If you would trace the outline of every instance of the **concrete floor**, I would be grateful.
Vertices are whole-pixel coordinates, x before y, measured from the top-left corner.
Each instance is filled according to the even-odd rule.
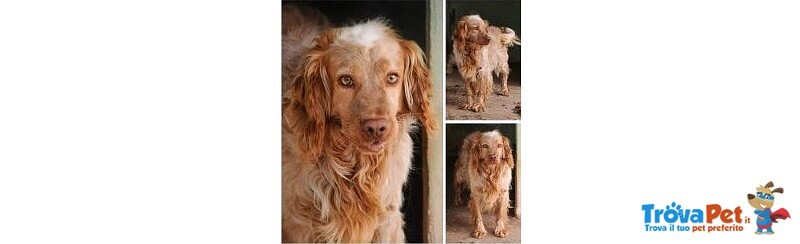
[[[520,220],[515,217],[509,217],[508,232],[506,238],[500,238],[494,235],[495,221],[494,215],[487,213],[483,215],[484,223],[487,233],[482,239],[476,239],[471,236],[474,228],[470,220],[470,216],[469,211],[466,206],[448,207],[446,214],[446,243],[521,243]]]

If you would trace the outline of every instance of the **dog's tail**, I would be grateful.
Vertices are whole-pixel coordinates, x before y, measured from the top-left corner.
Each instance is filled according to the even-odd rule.
[[[522,43],[521,42],[520,38],[516,35],[514,30],[510,28],[506,27],[501,27],[499,28],[500,32],[497,36],[499,37],[500,41],[501,44],[510,47],[515,45],[519,45]]]

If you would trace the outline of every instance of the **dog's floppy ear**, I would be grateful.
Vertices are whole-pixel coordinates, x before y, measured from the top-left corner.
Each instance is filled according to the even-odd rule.
[[[784,191],[782,187],[778,187],[780,188],[776,188],[771,191],[773,193],[784,193]]]
[[[327,118],[330,113],[330,94],[328,82],[328,77],[324,64],[325,60],[324,53],[327,48],[333,33],[329,32],[317,38],[317,44],[302,60],[300,70],[292,82],[288,89],[290,94],[287,108],[284,110],[286,122],[298,139],[301,149],[307,152],[311,159],[315,159],[321,154],[325,139]]]
[[[454,48],[460,51],[469,52],[468,47],[468,42],[472,41],[467,39],[468,32],[468,28],[467,21],[463,19],[458,22],[453,37],[454,43],[453,41]]]
[[[505,157],[506,162],[510,168],[514,168],[515,163],[514,161],[512,149],[511,149],[509,140],[507,137],[503,136],[504,158]]]
[[[435,119],[433,117],[433,110],[430,104],[430,98],[432,91],[432,83],[428,67],[425,61],[425,57],[423,51],[415,42],[406,40],[401,40],[401,45],[403,49],[405,63],[404,67],[405,73],[403,78],[404,96],[407,108],[410,114],[415,115],[428,133],[430,133],[436,129]]]
[[[770,188],[774,186],[773,182],[771,181],[770,181],[763,187],[768,188]]]
[[[459,20],[455,29],[455,34],[454,32],[453,38],[460,41],[465,41],[468,30],[467,21],[463,19],[462,19],[460,20]]]
[[[474,132],[468,136],[465,143],[467,143],[468,148],[469,152],[469,159],[470,165],[472,162],[479,163],[480,163],[480,154],[481,142],[482,134],[481,134],[477,132]]]

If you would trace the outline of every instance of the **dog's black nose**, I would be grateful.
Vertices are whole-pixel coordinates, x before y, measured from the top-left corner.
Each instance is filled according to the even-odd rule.
[[[362,122],[362,129],[365,134],[370,137],[378,137],[378,138],[385,134],[387,130],[387,123],[388,121],[384,119],[369,119],[371,120],[366,120]]]
[[[749,194],[747,195],[748,199],[752,199],[755,198],[755,195],[751,194]]]

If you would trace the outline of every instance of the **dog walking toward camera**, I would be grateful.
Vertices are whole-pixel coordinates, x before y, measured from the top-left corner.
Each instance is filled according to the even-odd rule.
[[[403,213],[399,212],[403,203],[403,189],[411,164],[413,144],[409,134],[418,131],[420,126],[430,133],[435,127],[430,101],[432,84],[423,52],[415,42],[403,39],[383,20],[372,20],[334,29],[320,12],[287,5],[283,10],[282,32],[283,58],[282,175],[282,242],[405,242]]]
[[[462,205],[462,190],[469,190],[469,210],[475,229],[471,236],[481,238],[487,233],[483,223],[482,212],[491,210],[496,216],[496,223],[494,234],[499,237],[505,237],[507,233],[508,211],[510,204],[509,190],[511,186],[512,172],[514,165],[513,153],[510,146],[509,139],[496,130],[487,132],[472,132],[463,142],[455,168],[454,193],[455,205]]]
[[[461,105],[462,109],[478,112],[484,111],[489,96],[493,88],[493,72],[500,77],[502,87],[497,93],[503,96],[509,96],[508,79],[510,71],[508,60],[508,48],[520,43],[519,37],[517,37],[513,29],[505,27],[490,26],[488,21],[483,19],[478,15],[463,16],[459,21],[452,37],[453,53],[453,59],[464,82],[467,95],[467,102]]]
[[[778,219],[782,219],[791,218],[789,213],[786,209],[781,208],[773,212],[771,209],[774,204],[775,198],[774,194],[779,193],[783,194],[784,192],[783,188],[779,187],[774,189],[769,189],[775,186],[772,181],[763,186],[756,187],[756,194],[747,194],[748,203],[757,210],[753,212],[758,215],[756,223],[758,230],[754,233],[759,235],[764,234],[771,235],[775,233],[772,229],[772,223],[778,223]],[[762,231],[766,230],[766,232]]]

